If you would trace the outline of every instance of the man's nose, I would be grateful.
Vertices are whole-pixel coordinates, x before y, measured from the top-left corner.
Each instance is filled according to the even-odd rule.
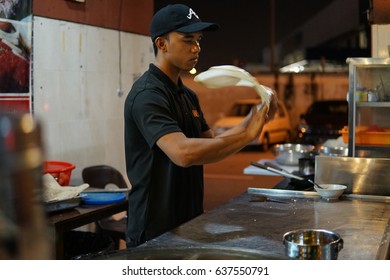
[[[193,52],[200,52],[201,50],[200,44],[201,43],[198,42],[194,43],[192,48]]]

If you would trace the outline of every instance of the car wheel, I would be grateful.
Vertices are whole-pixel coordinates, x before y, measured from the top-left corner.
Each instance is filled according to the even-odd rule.
[[[270,147],[270,142],[268,134],[265,134],[261,145],[263,151],[268,151],[268,150]]]

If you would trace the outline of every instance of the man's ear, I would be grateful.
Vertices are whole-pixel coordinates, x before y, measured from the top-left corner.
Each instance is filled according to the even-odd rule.
[[[159,49],[163,52],[167,51],[166,50],[166,40],[162,37],[158,37],[155,39],[155,43],[158,49]]]

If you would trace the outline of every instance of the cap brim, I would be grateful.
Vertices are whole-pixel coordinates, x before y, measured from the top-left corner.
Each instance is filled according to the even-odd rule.
[[[204,22],[197,22],[192,24],[176,29],[175,31],[179,32],[188,33],[204,31],[215,31],[219,29],[219,25],[214,23]]]

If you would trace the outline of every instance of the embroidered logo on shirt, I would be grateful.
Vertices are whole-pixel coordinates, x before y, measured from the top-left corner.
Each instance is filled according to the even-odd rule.
[[[189,14],[187,16],[188,19],[191,19],[193,14],[197,19],[199,19],[198,15],[190,8],[189,10]]]
[[[195,108],[194,110],[193,108],[192,113],[194,117],[199,117],[199,114],[197,110]]]

